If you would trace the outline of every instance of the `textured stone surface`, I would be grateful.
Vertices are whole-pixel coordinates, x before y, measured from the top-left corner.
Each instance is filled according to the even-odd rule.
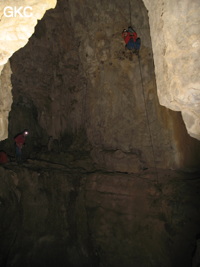
[[[82,149],[88,144],[94,161],[102,168],[124,172],[132,172],[139,171],[144,167],[180,168],[198,165],[200,154],[199,143],[187,136],[180,114],[171,112],[159,105],[157,97],[147,12],[142,2],[132,12],[133,22],[142,41],[140,60],[125,49],[121,34],[121,30],[129,24],[129,10],[127,5],[122,14],[117,12],[122,8],[123,3],[119,1],[114,9],[113,3],[107,1],[99,7],[99,2],[88,1],[84,3],[60,1],[55,9],[47,12],[43,20],[38,23],[34,34],[27,45],[11,58],[14,105],[10,115],[10,138],[25,128],[30,128],[29,140],[37,146],[46,145],[42,140],[45,135],[53,138],[62,151]],[[113,22],[113,16],[118,18]],[[43,133],[38,129],[42,127]]]
[[[190,171],[192,167],[199,167],[200,150],[198,141],[188,136],[179,112],[173,112],[159,105],[156,92],[153,62],[147,12],[141,1],[131,2],[134,7],[132,14],[133,23],[142,39],[141,57],[139,62],[135,56],[124,50],[124,44],[121,38],[121,30],[129,25],[130,20],[129,3],[124,1],[60,0],[55,9],[48,11],[36,27],[35,32],[26,46],[11,57],[13,102],[12,109],[9,115],[9,134],[8,139],[0,143],[0,147],[13,156],[13,135],[28,127],[29,132],[23,152],[28,159],[25,163],[17,165],[11,157],[11,162],[0,168],[0,266],[58,267],[121,267],[190,266],[200,223],[199,212],[200,203],[199,196],[200,188],[198,172],[185,175],[182,171],[174,172],[158,168],[184,168]],[[10,76],[9,64],[7,69]]]
[[[151,36],[153,44],[154,57],[159,100],[161,104],[173,110],[177,110],[181,111],[188,133],[195,138],[199,139],[199,74],[198,76],[199,63],[197,59],[199,55],[199,1],[197,0],[180,2],[176,1],[153,1],[143,0],[149,13]],[[55,1],[46,1],[37,3],[37,1],[28,2],[22,1],[18,2],[17,6],[26,5],[33,6],[33,17],[23,18],[19,16],[15,18],[6,18],[3,13],[3,9],[5,6],[5,2],[1,1],[1,8],[0,39],[1,41],[1,64],[4,64],[14,52],[25,45],[33,32],[38,18],[40,20],[46,10],[55,6]],[[140,16],[134,16],[134,9],[129,12],[129,7],[136,6],[134,1],[130,1],[130,6],[129,3],[117,4],[121,14],[117,13],[115,16],[115,23],[112,30],[122,24],[120,21],[120,15],[130,25],[130,16],[134,25],[137,29],[146,27],[142,19],[145,12],[140,12]],[[113,12],[111,4],[104,16],[104,21],[109,23],[109,13]],[[104,61],[108,56],[105,48],[99,60]],[[147,44],[144,32],[143,29],[140,33],[145,45]],[[16,6],[16,2],[10,1],[6,3],[12,6]],[[95,12],[91,11],[94,4],[90,3],[90,11],[94,17]],[[92,56],[92,48],[88,46],[88,53]],[[75,4],[71,12],[77,12],[77,8]],[[104,47],[105,40],[97,45]],[[95,23],[90,24],[89,31],[94,27]],[[97,4],[96,8],[101,10],[101,7]],[[85,17],[80,12],[81,18]],[[74,19],[79,21],[78,16]],[[69,5],[73,4],[69,0]]]
[[[143,267],[150,267],[161,266],[165,267],[178,266],[186,267],[190,266],[195,245],[195,236],[198,232],[200,220],[199,211],[199,197],[200,183],[197,175],[184,175],[180,173],[159,171],[159,180],[155,181],[153,173],[146,171],[138,175],[95,172],[89,175],[83,172],[81,173],[79,168],[69,169],[66,163],[61,165],[48,162],[29,161],[28,163],[18,166],[13,163],[7,164],[5,169],[0,167],[0,253],[0,266],[11,266],[16,267],[20,266],[41,267],[45,266],[54,267],[60,266],[79,267],[128,267],[132,266]]]
[[[27,0],[29,1],[24,0],[16,1],[11,0],[9,1],[1,1],[0,6],[0,15],[1,19],[0,28],[0,65],[5,64],[12,54],[27,43],[29,38],[33,34],[35,26],[37,23],[37,21],[41,19],[46,11],[51,8],[54,8],[56,4],[56,0],[45,0],[41,1],[33,0]],[[9,6],[13,8],[8,11],[14,12],[12,11],[16,8],[18,9],[21,7],[32,7],[31,12],[26,11],[29,16],[32,12],[32,16],[28,17],[27,18],[23,12],[23,9],[20,9],[20,13],[9,13],[4,9]],[[6,17],[10,15],[12,17]]]
[[[9,62],[0,68],[2,69],[0,72],[1,72],[0,81],[0,130],[1,128],[0,135],[0,140],[3,140],[7,138],[8,134],[8,116],[11,108],[12,100],[12,95],[11,91],[12,87],[11,82],[11,73],[10,64]]]
[[[11,87],[10,77],[10,73],[8,70],[8,66],[3,67],[7,62],[14,52],[26,45],[30,37],[33,33],[37,21],[41,19],[46,11],[51,8],[54,8],[56,4],[56,0],[52,0],[36,1],[35,0],[29,1],[21,0],[23,1],[1,1],[0,4],[0,67],[1,65],[0,71],[1,76],[0,77],[1,82],[0,87],[1,100],[0,105],[0,125],[1,127],[0,140],[4,140],[8,135],[8,116],[12,102]],[[21,7],[27,7],[27,6],[32,8],[31,12],[32,16],[28,17],[25,17],[25,13],[23,13],[23,9],[20,9],[20,14],[12,11]],[[8,13],[7,7],[13,8],[8,11],[13,13]],[[3,74],[1,74],[1,69],[5,70]],[[28,16],[31,13],[27,11]]]
[[[173,1],[175,0],[165,1],[162,0],[154,1],[143,0],[148,10],[151,35],[157,85],[158,96],[161,104],[173,110],[181,111],[188,133],[195,138],[200,139],[200,78],[199,74],[200,64],[198,59],[200,54],[200,22],[199,18],[200,8],[200,2],[196,0]]]

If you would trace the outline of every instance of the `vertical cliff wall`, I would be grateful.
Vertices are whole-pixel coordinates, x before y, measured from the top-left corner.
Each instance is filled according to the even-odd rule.
[[[191,264],[195,247],[196,237],[199,232],[199,187],[199,142],[188,135],[180,112],[174,112],[160,105],[158,100],[148,19],[148,13],[142,1],[126,1],[60,0],[55,9],[47,12],[42,20],[38,23],[32,36],[26,46],[16,52],[10,59],[12,74],[7,64],[5,70],[4,88],[10,87],[10,79],[5,78],[11,75],[13,102],[9,118],[9,134],[8,139],[0,143],[0,147],[13,156],[13,136],[25,128],[30,129],[23,152],[26,161],[21,164],[15,162],[14,157],[10,157],[11,162],[0,167],[0,266],[95,267],[129,267],[133,265],[138,267],[173,266],[189,267]],[[121,32],[131,21],[142,41],[139,59],[129,51],[125,50]],[[178,172],[166,170],[178,167]]]
[[[133,172],[151,166],[176,168],[196,165],[199,160],[199,143],[187,136],[180,114],[176,114],[160,106],[158,102],[147,11],[142,1],[131,2],[134,9],[130,10],[129,2],[123,3],[119,1],[115,4],[111,1],[102,3],[89,1],[82,3],[75,1],[60,1],[55,10],[48,12],[45,17],[37,26],[34,34],[27,45],[13,56],[11,60],[14,103],[10,118],[12,134],[19,131],[23,124],[30,129],[34,137],[32,142],[37,142],[37,131],[34,126],[38,124],[44,130],[40,136],[45,135],[59,140],[64,144],[63,149],[77,149],[75,138],[84,147],[86,138],[90,146],[90,153],[95,162],[103,168],[113,170]],[[142,41],[140,59],[124,48],[124,43],[121,37],[121,31],[128,26],[131,21]],[[30,112],[23,112],[24,120],[17,106],[23,106],[29,110],[34,109],[37,123],[31,123],[32,119],[27,117]],[[16,121],[16,116],[20,117],[20,128]]]
[[[195,0],[191,1],[186,0],[182,3],[172,1],[165,3],[165,1],[153,1],[143,0],[148,12],[150,23],[151,35],[153,47],[159,100],[161,104],[173,110],[181,111],[188,133],[199,140],[199,90],[198,65],[199,45],[199,35],[198,18],[199,2]],[[8,58],[17,50],[25,45],[33,32],[38,19],[41,19],[46,9],[55,7],[55,1],[46,1],[40,4],[35,1],[28,2],[22,1],[18,3],[10,1],[11,10],[4,10],[7,6],[6,2],[2,2],[0,7],[1,17],[1,37],[1,65],[7,62]],[[115,16],[115,21],[119,20],[121,15],[125,21],[134,23],[137,28],[142,28],[143,22],[132,12],[132,7],[141,5],[140,1],[126,1],[122,7],[119,3],[120,15]],[[31,10],[31,17],[29,13],[23,13],[24,9],[27,5]],[[19,13],[13,13],[17,9],[22,8]],[[6,119],[3,119],[5,122],[4,132],[6,133]],[[3,140],[7,135],[2,135]],[[129,10],[128,13],[124,10]]]
[[[159,181],[156,182],[154,174],[148,171],[139,175],[100,171],[89,174],[79,167],[72,169],[65,165],[52,162],[30,161],[20,166],[8,163],[5,168],[0,167],[0,266],[4,267],[11,266],[16,267],[20,266],[79,267],[128,267],[132,266],[143,267],[149,267],[162,266],[167,267],[178,266],[187,267],[191,265],[195,248],[196,235],[199,231],[200,218],[199,213],[199,193],[200,187],[198,175],[189,175],[166,171],[160,173]],[[197,264],[199,262],[197,253]]]
[[[1,101],[0,106],[1,122],[1,127],[0,140],[6,139],[8,135],[8,115],[10,111],[12,100],[10,81],[10,73],[8,70],[9,63],[4,68],[4,66],[15,51],[26,45],[30,37],[33,33],[38,20],[40,20],[48,9],[55,7],[56,1],[52,0],[44,1],[34,1],[1,1],[0,6],[0,70],[0,74],[3,68],[4,71],[1,75],[0,79],[1,81],[0,85]]]
[[[12,100],[13,99],[11,89],[12,89],[11,80],[11,73],[10,64],[9,62],[4,65],[1,66],[2,71],[1,69],[0,84],[0,100],[1,98],[0,105],[0,125],[1,129],[0,134],[0,139],[2,140],[6,138],[8,134],[7,135],[8,127],[8,118],[10,110],[11,110]]]
[[[200,139],[200,122],[199,107],[200,91],[199,62],[197,59],[200,53],[200,33],[199,20],[200,4],[198,0],[172,1],[174,0],[166,1],[159,0],[157,1],[153,1],[143,0],[148,10],[149,19],[152,42],[156,76],[158,97],[161,104],[173,110],[181,111],[188,133],[195,138]]]

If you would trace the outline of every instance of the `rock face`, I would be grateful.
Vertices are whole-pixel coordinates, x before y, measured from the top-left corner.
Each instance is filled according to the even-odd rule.
[[[180,113],[172,111],[159,105],[156,86],[147,11],[142,1],[131,1],[132,10],[128,1],[59,0],[55,9],[47,12],[44,17],[37,25],[34,32],[26,46],[16,52],[10,59],[11,71],[8,64],[4,67],[1,83],[3,87],[2,99],[7,87],[11,88],[9,76],[11,75],[13,102],[9,117],[9,137],[0,143],[0,148],[9,154],[10,162],[0,167],[0,266],[5,267],[39,266],[58,267],[131,267],[155,267],[190,266],[192,261],[200,264],[198,257],[198,240],[196,236],[199,232],[200,219],[199,212],[200,202],[199,198],[200,186],[199,181],[200,143],[188,135]],[[131,21],[142,41],[140,58],[125,49],[121,34],[122,29],[128,27]],[[29,133],[22,151],[24,162],[15,163],[13,147],[13,136],[28,127]],[[192,257],[197,240],[196,257]],[[2,111],[8,112],[9,107],[2,106]],[[168,169],[180,169],[174,172]]]
[[[0,139],[2,140],[6,138],[7,138],[8,134],[7,135],[8,123],[8,116],[11,109],[12,101],[12,95],[11,91],[12,87],[11,82],[11,73],[10,64],[9,62],[3,66],[1,66],[2,69],[0,79],[0,100],[1,98],[0,105],[0,128],[1,126]]]
[[[0,6],[0,15],[1,19],[0,28],[0,38],[1,42],[0,51],[0,66],[6,63],[8,59],[12,56],[13,53],[25,45],[32,34],[33,34],[35,25],[37,24],[37,21],[41,19],[46,11],[51,8],[54,8],[56,4],[56,0],[50,0],[38,1],[34,0],[28,1],[25,0],[16,2],[12,0],[8,2],[4,1],[1,1]]]
[[[8,60],[12,55],[13,53],[25,45],[30,37],[34,31],[35,26],[38,20],[42,18],[46,10],[50,9],[55,7],[56,1],[54,0],[36,1],[34,0],[30,1],[1,1],[0,6],[0,15],[1,19],[0,24],[0,75],[1,73],[0,81],[1,79],[0,88],[1,99],[0,108],[0,123],[1,127],[0,140],[3,140],[8,137],[8,116],[12,102],[11,88],[10,81],[9,63],[4,67]],[[5,71],[1,74],[2,69]]]
[[[0,166],[0,213],[1,217],[0,226],[0,266],[37,266],[62,267],[66,266],[73,267],[103,267],[107,266],[116,267],[121,266],[125,267],[136,266],[141,267],[170,266],[179,266],[186,267],[190,266],[195,245],[195,236],[199,229],[200,218],[199,213],[199,194],[200,186],[198,176],[193,180],[191,175],[185,176],[181,173],[163,172],[159,182],[155,182],[154,177],[150,171],[139,175],[116,174],[101,172],[90,174],[70,169],[66,166],[34,161],[17,167],[14,163],[7,164],[5,169]]]
[[[125,51],[123,41],[121,37],[121,30],[129,25],[129,5],[119,2],[115,7],[109,2],[102,5],[98,2],[86,1],[84,5],[76,1],[60,1],[55,10],[48,12],[43,20],[37,25],[36,30],[26,47],[15,53],[11,60],[14,103],[12,112],[10,114],[10,137],[24,128],[29,128],[31,134],[29,138],[36,142],[38,146],[45,145],[49,136],[63,144],[61,150],[75,149],[79,142],[79,149],[89,143],[91,155],[96,163],[102,168],[124,172],[137,172],[147,167],[172,168],[186,167],[198,165],[199,161],[199,143],[187,136],[180,114],[176,114],[160,106],[157,97],[147,12],[142,2],[135,6],[132,16],[132,22],[142,40],[140,60],[129,51]],[[19,108],[19,106],[24,108],[23,114]],[[123,7],[123,14],[118,12]],[[112,21],[115,15],[116,20]]]
[[[153,1],[143,0],[148,10],[153,52],[154,57],[157,88],[158,95],[160,104],[177,111],[181,111],[183,119],[186,125],[187,130],[190,135],[200,140],[200,85],[200,79],[199,72],[200,64],[198,59],[200,52],[200,33],[199,20],[200,4],[198,0],[192,0],[176,1],[172,0],[168,1]]]
[[[198,17],[200,7],[199,1],[195,0],[191,1],[185,0],[184,3],[169,1],[165,2],[161,1],[153,1],[143,0],[148,11],[151,33],[156,74],[156,78],[159,101],[161,104],[175,111],[181,111],[182,116],[189,134],[196,139],[200,139],[199,126],[199,76],[198,74],[199,64],[197,59],[199,55],[199,24]],[[33,32],[38,19],[41,19],[46,9],[55,7],[55,1],[46,1],[37,3],[37,1],[22,2],[24,9],[27,5],[32,8],[29,13],[23,9],[20,10],[21,14],[17,13],[12,13],[14,9],[21,7],[12,1],[8,3],[13,8],[5,11],[3,10],[6,6],[4,2],[1,3],[1,33],[0,37],[1,41],[1,65],[6,63],[9,57],[17,50],[25,45]],[[115,7],[124,11],[120,14],[115,15],[116,21],[120,21],[120,16],[129,24],[133,22],[140,30],[145,25],[141,19],[145,13],[135,17],[131,8],[135,5],[134,1],[130,1],[121,5]],[[107,56],[106,50],[102,54],[103,62]],[[73,6],[72,13],[77,11],[77,7]],[[104,46],[104,41],[98,45]],[[142,38],[144,32],[140,31]],[[83,19],[85,14],[80,14]],[[93,3],[87,3],[92,7]],[[97,4],[96,8],[102,8]],[[7,125],[4,125],[5,133]],[[89,54],[93,52],[89,49]],[[5,117],[4,121],[8,120]],[[71,5],[69,0],[69,6]]]

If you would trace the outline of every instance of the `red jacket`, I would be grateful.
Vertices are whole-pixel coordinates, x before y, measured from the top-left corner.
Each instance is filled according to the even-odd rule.
[[[134,41],[135,43],[137,38],[137,33],[135,32],[132,33],[128,32],[123,32],[122,34],[122,38],[123,37],[126,44],[130,41],[131,37]]]
[[[8,157],[6,153],[2,151],[0,151],[0,165],[2,163],[3,164],[9,162],[9,161]]]
[[[22,134],[20,134],[16,136],[14,140],[15,140],[17,146],[21,148],[22,148],[25,142],[25,136]]]

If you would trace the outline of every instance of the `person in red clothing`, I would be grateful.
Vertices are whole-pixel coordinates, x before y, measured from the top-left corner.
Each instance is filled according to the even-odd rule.
[[[0,153],[0,164],[5,164],[9,162],[9,159],[5,151],[1,150]]]
[[[25,143],[25,138],[28,134],[28,132],[29,131],[25,130],[21,133],[17,134],[14,138],[15,142],[16,154],[16,158],[17,162],[21,162],[22,160],[22,149]]]
[[[129,26],[127,31],[125,28],[122,32],[122,36],[124,40],[126,45],[124,46],[128,49],[131,50],[138,55],[139,53],[140,46],[141,42],[139,37],[138,37],[136,32],[135,31],[131,26]]]

